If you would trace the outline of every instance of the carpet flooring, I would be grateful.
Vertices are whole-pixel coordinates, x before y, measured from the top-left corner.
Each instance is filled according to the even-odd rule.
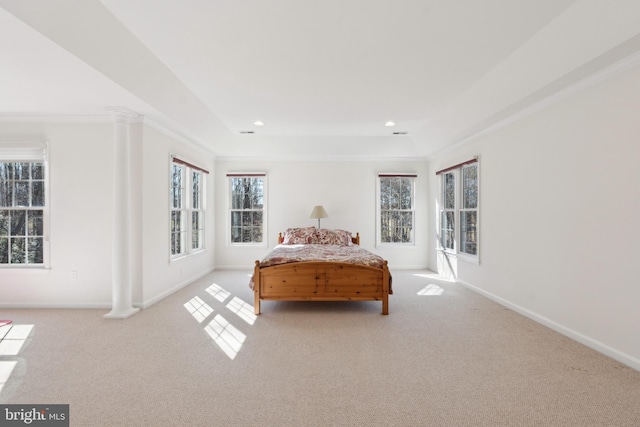
[[[106,310],[17,309],[2,310],[1,317],[14,323],[0,327],[0,403],[69,404],[71,426],[582,426],[640,426],[640,373],[429,271],[394,271],[394,294],[390,298],[390,315],[381,316],[381,302],[263,302],[261,315],[253,316],[252,295],[248,285],[250,271],[215,271],[126,320],[103,319]]]

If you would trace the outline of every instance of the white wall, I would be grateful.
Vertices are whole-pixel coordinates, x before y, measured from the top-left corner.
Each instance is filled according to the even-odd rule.
[[[0,268],[0,304],[10,306],[105,307],[111,303],[111,275],[112,169],[113,125],[108,123],[89,124],[45,123],[0,123],[0,138],[4,140],[27,139],[49,140],[50,214],[50,269]],[[73,278],[72,272],[76,272],[77,278]]]
[[[134,305],[149,305],[214,269],[214,244],[215,234],[213,217],[215,205],[213,196],[214,188],[214,165],[212,156],[190,144],[186,144],[149,126],[144,126],[143,145],[143,204],[142,208],[143,226],[142,258],[143,270],[143,291],[134,294]],[[186,257],[170,261],[169,209],[170,155],[173,154],[210,172],[206,177],[206,196],[208,212],[206,216],[206,250]]]
[[[640,290],[635,262],[640,254],[640,230],[636,224],[640,214],[640,198],[638,194],[640,150],[640,124],[637,113],[640,109],[640,67],[636,66],[453,152],[437,156],[430,163],[430,169],[434,171],[475,155],[480,155],[480,239],[480,266],[457,260],[456,275],[459,281],[493,298],[629,365],[640,370],[640,340],[638,335]],[[438,180],[431,180],[430,210],[435,216]],[[432,268],[443,265],[435,251],[430,251],[429,263]],[[430,230],[430,248],[435,247],[436,233],[434,224]]]
[[[79,307],[110,308],[112,303],[112,242],[114,167],[113,159],[114,139],[114,125],[110,122],[96,123],[0,123],[0,141],[49,140],[50,269],[0,268],[0,307]],[[132,162],[135,166],[130,188],[135,202],[131,206],[131,253],[133,302],[135,306],[147,306],[212,270],[214,266],[213,185],[213,158],[190,144],[145,125],[135,122],[131,127]],[[211,204],[207,222],[207,250],[195,255],[170,262],[169,245],[169,176],[170,154],[176,154],[212,171],[207,177],[207,201]]]
[[[360,233],[362,246],[380,255],[389,261],[389,268],[426,268],[428,252],[427,230],[429,218],[427,208],[428,200],[426,162],[382,161],[332,161],[249,161],[221,159],[216,162],[216,228],[218,232],[216,242],[216,267],[221,268],[243,268],[251,270],[256,260],[263,258],[269,250],[277,244],[277,235],[290,227],[317,226],[317,220],[308,218],[314,205],[324,205],[329,217],[321,221],[322,228],[338,228]],[[410,247],[386,246],[376,247],[376,190],[377,174],[381,172],[409,172],[418,174],[416,185],[416,244]],[[229,246],[228,223],[228,183],[226,174],[231,172],[266,172],[268,182],[267,205],[267,241],[263,245],[252,247]]]

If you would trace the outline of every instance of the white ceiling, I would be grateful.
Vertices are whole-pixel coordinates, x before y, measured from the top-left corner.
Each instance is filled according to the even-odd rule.
[[[626,18],[634,2],[620,1],[618,22],[601,26],[597,41],[584,50],[569,38],[590,33],[580,24],[599,19],[593,2],[569,0],[335,0],[313,1],[291,0],[135,0],[0,0],[0,115],[12,117],[23,115],[104,116],[107,106],[125,106],[222,156],[269,155],[381,156],[404,157],[426,156],[504,118],[504,113],[527,97],[539,101],[543,89],[565,77],[640,31],[637,20]],[[555,47],[565,44],[564,48],[577,49],[576,53],[553,58]],[[547,61],[530,67],[539,56]],[[252,122],[260,120],[266,124],[258,128]],[[390,120],[397,124],[391,128],[383,125]],[[408,132],[402,136],[392,136],[393,132]]]

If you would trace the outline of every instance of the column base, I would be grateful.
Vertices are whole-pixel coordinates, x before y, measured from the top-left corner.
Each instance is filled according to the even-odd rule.
[[[140,311],[140,308],[136,308],[132,307],[128,309],[118,310],[115,309],[105,315],[104,314],[104,318],[115,319],[124,319],[129,317],[135,314]]]

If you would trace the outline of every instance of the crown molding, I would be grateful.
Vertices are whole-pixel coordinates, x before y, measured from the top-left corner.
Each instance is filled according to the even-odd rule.
[[[174,130],[169,126],[156,119],[141,115],[125,107],[108,107],[104,109],[109,112],[101,115],[60,115],[40,113],[0,113],[0,123],[52,123],[71,124],[75,123],[84,124],[91,123],[96,124],[100,124],[104,123],[113,124],[118,116],[125,119],[130,123],[143,123],[173,139],[183,144],[190,145],[207,154],[215,157],[216,152],[203,141]]]
[[[537,101],[531,103],[519,109],[503,118],[469,133],[451,144],[427,156],[427,160],[431,160],[440,156],[456,150],[482,137],[495,132],[511,124],[521,120],[547,108],[561,101],[577,94],[611,78],[629,69],[640,65],[640,51],[639,51],[595,72],[590,75],[575,82],[559,90],[552,94]]]
[[[144,116],[127,107],[121,106],[109,106],[105,108],[113,117],[117,120],[123,120],[129,123],[143,122]]]
[[[211,147],[202,139],[190,136],[184,133],[175,130],[171,127],[160,121],[152,118],[146,117],[145,120],[145,124],[159,132],[177,141],[186,145],[189,145],[215,158],[216,154],[215,150]]]
[[[408,162],[406,163],[426,162],[429,158],[415,156],[409,157],[369,156],[364,155],[360,156],[327,156],[305,155],[293,155],[289,156],[216,156],[215,161],[226,162],[257,162],[262,161],[285,162],[329,162],[333,163],[348,162],[360,162],[364,163],[368,162],[372,163],[377,162]]]
[[[18,113],[0,113],[0,122],[31,123],[113,123],[113,115],[56,115],[37,113],[30,114]]]

